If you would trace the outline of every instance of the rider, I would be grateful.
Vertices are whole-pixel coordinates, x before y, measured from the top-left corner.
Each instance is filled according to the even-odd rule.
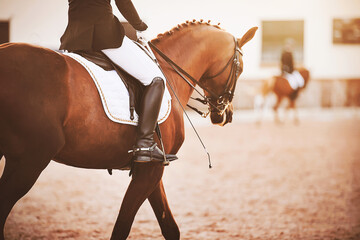
[[[294,60],[292,51],[293,51],[294,40],[291,38],[285,39],[285,43],[284,48],[281,55],[281,73],[288,81],[291,87],[295,90],[299,88],[304,86],[304,80],[300,73],[294,69]]]
[[[281,55],[281,71],[283,75],[286,72],[291,74],[293,72],[294,68],[294,63],[292,51],[293,45],[293,40],[291,39],[286,39],[285,43],[284,48]]]
[[[131,40],[125,36],[124,28],[112,11],[110,0],[69,0],[68,20],[68,24],[64,34],[61,38],[61,44],[60,49],[71,51],[101,51],[116,64],[143,84],[145,87],[140,106],[139,120],[136,135],[136,141],[133,150],[134,156],[133,160],[137,162],[164,161],[163,153],[157,146],[154,140],[154,133],[165,87],[165,77],[155,62]],[[115,0],[116,6],[129,23],[138,31],[145,31],[148,27],[140,18],[131,0]],[[176,155],[166,155],[168,160],[172,160],[176,159]]]

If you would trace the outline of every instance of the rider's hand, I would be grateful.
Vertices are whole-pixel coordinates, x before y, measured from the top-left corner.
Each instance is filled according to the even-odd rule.
[[[133,26],[137,31],[145,31],[148,27],[142,20],[141,23],[138,24]]]

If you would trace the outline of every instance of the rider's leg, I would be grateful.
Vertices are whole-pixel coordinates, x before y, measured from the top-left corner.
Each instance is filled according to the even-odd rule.
[[[134,149],[135,153],[135,157],[134,161],[141,162],[149,162],[153,157],[153,160],[163,161],[164,159],[163,154],[154,141],[154,132],[156,125],[157,120],[165,87],[164,82],[160,77],[156,77],[149,86],[146,87],[141,101],[140,108],[139,120],[137,130],[136,143]],[[173,160],[174,156],[169,156],[168,154],[167,158],[172,158],[167,160]]]
[[[134,162],[148,162],[153,160],[162,161],[164,160],[163,154],[154,141],[154,132],[161,105],[162,98],[164,93],[165,85],[164,81],[165,77],[155,62],[141,49],[133,42],[125,36],[122,46],[119,48],[102,50],[104,54],[108,56],[112,61],[138,80],[144,85],[146,86],[141,101],[141,109],[139,115],[139,121],[137,131],[136,142],[134,148]],[[178,157],[174,155],[166,155],[168,160],[174,160]]]
[[[154,61],[138,46],[131,40],[125,36],[121,47],[117,48],[105,49],[101,51],[108,57],[116,64],[128,73],[134,77],[138,80],[145,86],[149,86],[155,77],[159,77],[165,80],[165,77],[162,72]]]

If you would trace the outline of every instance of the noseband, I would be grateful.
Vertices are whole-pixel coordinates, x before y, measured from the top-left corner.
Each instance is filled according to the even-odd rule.
[[[220,116],[224,113],[230,104],[233,98],[236,85],[237,79],[240,73],[240,55],[243,56],[242,50],[238,47],[237,42],[234,36],[234,41],[235,45],[234,49],[234,53],[227,63],[219,73],[209,77],[203,79],[212,79],[217,77],[221,75],[229,66],[231,63],[231,68],[223,93],[219,95],[205,86],[199,81],[195,79],[184,70],[175,63],[153,44],[149,41],[149,45],[171,66],[175,72],[177,72],[198,94],[202,96],[203,99],[197,98],[192,98],[208,106],[209,111],[206,113],[204,113],[194,107],[187,105],[191,108],[206,118],[210,112],[214,112],[214,109]],[[205,91],[210,94],[210,97],[205,96],[199,92],[191,82],[187,78],[194,82],[198,85]]]

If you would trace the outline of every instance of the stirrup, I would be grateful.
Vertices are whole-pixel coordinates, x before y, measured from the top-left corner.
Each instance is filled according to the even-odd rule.
[[[161,162],[165,164],[166,165],[168,165],[168,161],[177,160],[176,159],[178,158],[174,155],[170,155],[166,154],[165,156],[169,158],[170,159],[165,161],[164,154],[159,148],[157,151],[157,144],[155,143],[149,147],[135,147],[131,150],[128,151],[128,153],[133,153],[133,161],[136,162],[140,162],[144,163],[153,161],[157,162]],[[142,154],[139,153],[142,152]]]
[[[135,147],[131,150],[128,151],[128,153],[133,153],[134,156],[136,154],[136,152],[143,151],[147,151],[152,152],[155,148],[157,145],[155,142],[152,146],[143,148],[139,147]]]

